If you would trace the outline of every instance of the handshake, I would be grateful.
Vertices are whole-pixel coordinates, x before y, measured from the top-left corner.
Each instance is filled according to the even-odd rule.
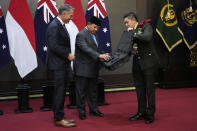
[[[102,57],[99,57],[101,62],[103,65],[103,66],[112,71],[113,70],[117,69],[118,68],[128,62],[132,53],[133,40],[134,32],[132,31],[125,31],[123,32],[118,45],[116,51],[110,54],[106,53],[107,54],[102,54]]]

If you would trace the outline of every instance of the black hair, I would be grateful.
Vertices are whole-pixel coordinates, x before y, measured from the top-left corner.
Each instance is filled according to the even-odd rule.
[[[102,22],[98,17],[92,16],[91,16],[90,20],[88,22],[92,24],[96,24],[97,26],[101,26],[101,22]]]
[[[135,19],[138,23],[138,20],[137,15],[133,12],[128,12],[130,13],[126,13],[123,17],[124,20],[126,18],[131,19]]]

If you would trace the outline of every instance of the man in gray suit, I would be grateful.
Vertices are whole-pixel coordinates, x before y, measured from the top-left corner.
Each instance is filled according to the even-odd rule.
[[[99,59],[109,60],[109,56],[107,53],[103,53],[100,48],[96,34],[101,24],[101,20],[96,17],[92,16],[87,25],[82,31],[77,34],[76,40],[75,55],[74,66],[74,70],[76,86],[76,94],[77,106],[79,114],[79,118],[82,120],[86,119],[85,100],[87,97],[87,101],[89,106],[89,111],[90,115],[99,116],[101,117],[104,116],[98,109],[97,104],[97,80],[99,73]]]

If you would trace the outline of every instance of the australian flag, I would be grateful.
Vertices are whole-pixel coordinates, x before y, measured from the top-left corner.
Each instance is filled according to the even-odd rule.
[[[10,56],[9,47],[7,33],[5,22],[5,21],[1,7],[0,5],[0,67],[1,67],[8,63],[9,62],[11,57]]]
[[[99,43],[101,47],[104,52],[109,53],[111,52],[111,42],[110,33],[109,22],[105,6],[104,0],[88,0],[88,2],[86,14],[86,21],[90,21],[89,20],[91,17],[93,15],[97,17],[102,20],[102,23],[98,32],[98,35],[100,39],[99,38]]]
[[[38,0],[37,7],[34,19],[34,25],[35,29],[36,41],[37,55],[40,57],[44,64],[45,63],[46,63],[47,46],[46,41],[46,32],[48,25],[55,17],[58,13],[58,11],[56,5],[56,1],[54,0]]]
[[[197,30],[197,1],[195,0],[183,0],[185,1],[184,3],[184,7],[181,12],[181,19],[179,21],[179,27],[182,32],[183,37],[184,41],[189,49],[191,49],[197,45],[197,36],[196,38]]]

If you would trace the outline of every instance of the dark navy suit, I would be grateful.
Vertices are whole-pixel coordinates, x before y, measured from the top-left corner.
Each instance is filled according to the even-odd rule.
[[[65,28],[64,24],[63,24],[56,18],[49,24],[46,35],[47,41],[47,68],[53,72],[54,82],[55,86],[53,98],[53,103],[54,119],[58,121],[64,119],[64,110],[65,94],[66,92],[65,91],[68,80],[68,73],[71,68],[70,67],[70,61],[68,60],[68,56],[71,51],[70,46],[70,40],[69,35],[66,29]]]

